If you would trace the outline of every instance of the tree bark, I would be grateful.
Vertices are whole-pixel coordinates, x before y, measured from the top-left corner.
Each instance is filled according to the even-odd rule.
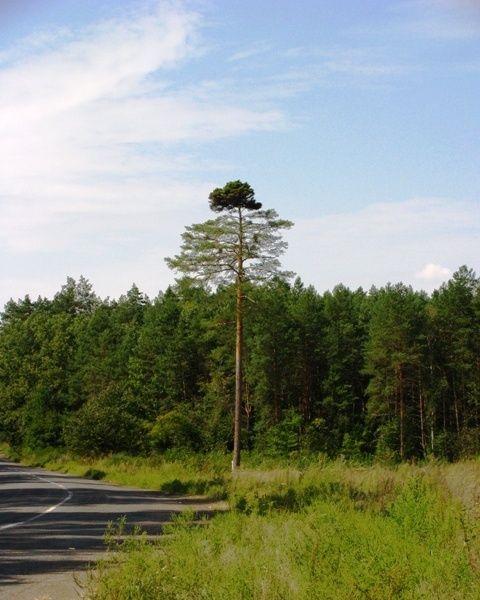
[[[403,461],[405,454],[405,434],[404,430],[405,420],[405,407],[404,388],[402,368],[397,366],[397,380],[399,400],[399,413],[400,435],[400,457]]]
[[[239,243],[237,261],[236,296],[236,342],[235,365],[235,392],[233,453],[232,466],[232,471],[235,471],[240,465],[241,431],[241,416],[243,384],[243,284],[243,226],[241,209],[239,209]]]
[[[425,431],[425,403],[423,393],[423,389],[421,377],[421,374],[419,374],[419,401],[420,423],[420,431],[422,452],[424,457],[426,456],[427,452],[427,445]]]
[[[452,376],[452,385],[454,404],[455,423],[456,427],[457,435],[461,434],[460,433],[460,425],[459,410],[457,392],[456,384],[455,380],[455,376]]]

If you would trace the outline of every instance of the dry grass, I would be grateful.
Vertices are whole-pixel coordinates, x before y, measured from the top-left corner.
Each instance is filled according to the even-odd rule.
[[[145,539],[133,540],[112,556],[112,562],[103,562],[92,579],[88,597],[94,600],[291,600],[431,600],[478,600],[480,585],[478,522],[466,519],[457,492],[465,491],[464,501],[470,504],[480,484],[476,462],[459,465],[403,465],[391,468],[379,465],[360,467],[338,461],[299,469],[251,469],[237,473],[231,480],[230,501],[235,510],[216,517],[200,528],[183,520],[173,525],[169,536],[155,545],[147,544]],[[463,481],[472,482],[465,489]]]
[[[453,497],[461,501],[475,519],[480,517],[480,462],[477,460],[470,460],[452,464],[444,465],[440,471],[440,475],[443,479],[447,488]]]

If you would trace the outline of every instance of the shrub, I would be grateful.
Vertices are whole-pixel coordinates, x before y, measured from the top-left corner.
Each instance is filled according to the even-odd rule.
[[[68,420],[64,429],[64,435],[67,448],[77,454],[85,456],[93,456],[104,455],[114,451],[125,451],[132,452],[141,450],[144,438],[142,423],[138,418],[130,413],[125,405],[121,391],[115,387],[110,387],[100,394],[90,399],[75,413]]]
[[[265,433],[262,446],[265,451],[271,455],[276,456],[288,456],[293,453],[298,452],[300,448],[300,438],[302,418],[295,410],[291,409],[286,411],[281,421],[267,429]]]
[[[170,449],[179,449],[198,450],[201,446],[201,438],[199,430],[193,422],[190,416],[178,409],[176,409],[159,416],[149,432],[148,436],[153,449],[162,451]]]

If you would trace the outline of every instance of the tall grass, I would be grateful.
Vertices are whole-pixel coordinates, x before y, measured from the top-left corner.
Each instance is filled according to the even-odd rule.
[[[416,467],[404,465],[397,468],[348,466],[341,463],[325,463],[303,469],[284,469],[243,472],[230,481],[231,512],[197,523],[188,514],[181,515],[168,529],[165,536],[153,543],[140,535],[120,544],[91,574],[87,597],[91,600],[207,600],[232,600],[401,599],[432,598],[448,600],[478,599],[480,586],[478,526],[470,511],[452,496],[445,480],[452,475],[446,466]]]
[[[98,479],[117,484],[159,491],[166,494],[181,495],[205,495],[214,499],[225,498],[227,493],[227,480],[229,476],[229,458],[222,453],[212,453],[207,455],[195,454],[170,454],[146,456],[132,456],[124,454],[114,454],[99,458],[85,458],[74,456],[60,449],[50,448],[39,450],[25,450],[20,454],[5,445],[0,448],[4,454],[13,460],[19,460],[26,465],[42,467],[76,476]]]
[[[480,462],[474,460],[453,464],[398,465],[394,466],[351,464],[312,456],[280,461],[246,455],[243,469],[232,476],[229,470],[229,457],[224,455],[170,455],[146,457],[114,455],[98,459],[78,459],[54,449],[40,452],[23,453],[25,462],[84,476],[176,494],[204,494],[228,499],[230,511],[199,523],[188,513],[181,515],[165,531],[166,535],[154,542],[140,534],[126,539],[121,530],[109,532],[110,553],[90,573],[86,594],[89,600],[226,600],[407,599],[472,600],[480,598]]]

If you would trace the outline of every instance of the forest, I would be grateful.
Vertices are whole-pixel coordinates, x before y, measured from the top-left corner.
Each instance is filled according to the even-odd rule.
[[[378,288],[351,290],[341,285],[322,294],[297,279],[291,284],[282,276],[265,283],[245,285],[243,370],[242,449],[272,457],[320,453],[333,457],[409,460],[435,456],[452,460],[480,453],[480,281],[473,270],[462,265],[449,281],[429,295],[400,283]],[[235,376],[235,285],[225,284],[210,289],[184,278],[151,300],[135,286],[118,299],[99,299],[88,280],[81,276],[77,281],[70,277],[54,297],[8,301],[0,318],[0,438],[15,449],[63,448],[78,456],[101,456],[116,452],[143,455],[165,452],[189,452],[230,451],[232,447]]]

